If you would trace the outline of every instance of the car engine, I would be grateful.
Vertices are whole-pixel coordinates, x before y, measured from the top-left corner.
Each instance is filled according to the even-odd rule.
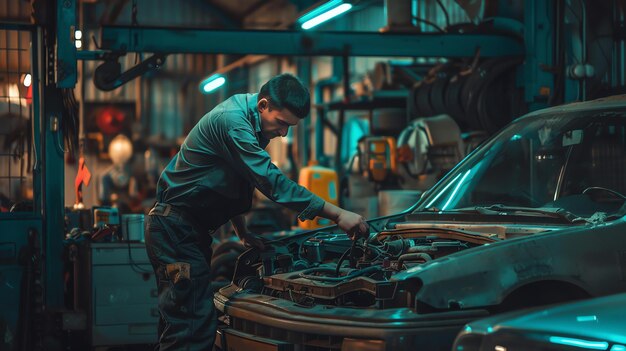
[[[410,306],[412,302],[411,294],[418,290],[420,283],[414,280],[398,280],[392,279],[396,274],[438,258],[472,247],[481,245],[499,240],[497,235],[480,233],[457,229],[443,228],[408,228],[380,232],[370,240],[352,240],[345,234],[321,232],[291,247],[276,245],[264,252],[248,251],[240,256],[233,283],[240,288],[272,297],[291,300],[299,305],[308,306],[320,305],[383,308]]]

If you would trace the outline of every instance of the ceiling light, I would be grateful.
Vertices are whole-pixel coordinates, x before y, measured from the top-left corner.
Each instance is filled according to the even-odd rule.
[[[343,0],[331,0],[315,8],[299,18],[298,23],[300,23],[302,29],[306,30],[310,29],[335,17],[348,11],[352,8],[352,4],[348,3],[344,3]]]
[[[209,93],[222,86],[226,82],[226,78],[221,75],[217,74],[215,74],[204,80],[200,83],[200,88],[201,92],[205,93]]]

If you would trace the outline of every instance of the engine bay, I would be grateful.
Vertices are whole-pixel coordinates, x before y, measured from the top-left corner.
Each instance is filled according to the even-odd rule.
[[[381,231],[367,240],[363,239],[352,240],[344,233],[319,232],[299,242],[287,244],[277,242],[264,252],[248,251],[239,258],[233,283],[241,289],[277,298],[290,300],[301,306],[325,305],[332,306],[380,308],[411,307],[414,303],[412,296],[420,287],[419,279],[393,279],[397,274],[439,258],[474,247],[495,242],[507,238],[510,232],[514,236],[549,230],[549,228],[508,228],[500,226],[467,227],[431,226],[416,223],[399,225],[392,230]]]

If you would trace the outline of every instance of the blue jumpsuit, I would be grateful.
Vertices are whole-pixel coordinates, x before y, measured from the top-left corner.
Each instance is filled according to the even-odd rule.
[[[162,173],[157,186],[157,203],[146,220],[145,237],[147,252],[156,274],[159,294],[159,350],[212,350],[217,324],[210,279],[211,241],[210,233],[237,215],[247,212],[251,206],[254,187],[258,189],[271,200],[299,212],[299,219],[313,219],[324,207],[324,200],[288,179],[271,161],[269,154],[264,150],[270,141],[261,134],[261,121],[257,108],[257,94],[238,94],[221,103],[203,117],[190,132],[180,149]]]

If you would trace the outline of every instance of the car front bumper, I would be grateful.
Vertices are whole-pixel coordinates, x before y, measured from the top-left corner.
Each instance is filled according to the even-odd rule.
[[[368,308],[349,308],[325,305],[313,306],[303,306],[295,302],[263,295],[239,292],[231,295],[226,289],[226,295],[221,293],[215,294],[215,304],[217,309],[224,313],[226,324],[219,328],[216,344],[224,350],[235,351],[266,350],[315,350],[319,349],[340,350],[360,349],[367,350],[450,350],[455,337],[464,325],[471,321],[488,316],[487,310],[473,310],[418,314],[407,308],[382,309]]]

